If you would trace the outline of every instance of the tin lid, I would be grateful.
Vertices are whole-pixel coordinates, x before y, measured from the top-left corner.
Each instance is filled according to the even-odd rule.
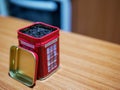
[[[37,69],[38,59],[37,54],[32,52],[32,51],[27,50],[20,47],[14,46],[13,45],[10,49],[10,61],[9,74],[11,77],[17,80],[26,85],[31,87],[32,86],[36,83],[35,82],[37,75]]]

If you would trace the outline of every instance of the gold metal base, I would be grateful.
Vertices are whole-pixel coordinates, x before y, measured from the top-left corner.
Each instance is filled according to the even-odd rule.
[[[36,64],[36,59],[35,55],[31,52],[22,48],[20,48],[16,46],[12,46],[10,49],[10,62],[9,71],[9,75],[13,78],[24,84],[28,86],[33,86],[35,82],[35,78]]]

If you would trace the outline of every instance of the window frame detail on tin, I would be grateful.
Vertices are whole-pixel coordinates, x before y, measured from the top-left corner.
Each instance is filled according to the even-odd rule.
[[[46,48],[47,59],[48,71],[49,72],[56,68],[57,66],[57,54],[58,56],[57,49],[57,43],[55,43],[51,45]]]

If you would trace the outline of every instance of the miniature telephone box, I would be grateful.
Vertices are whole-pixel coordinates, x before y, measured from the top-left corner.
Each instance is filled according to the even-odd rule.
[[[59,28],[43,23],[39,22],[35,22],[37,23],[33,23],[33,24],[26,27],[22,28],[18,30],[18,39],[19,45],[17,46],[12,46],[10,50],[10,66],[9,75],[15,79],[19,80],[19,81],[28,86],[33,86],[37,78],[38,79],[44,79],[49,76],[58,69],[59,65]]]

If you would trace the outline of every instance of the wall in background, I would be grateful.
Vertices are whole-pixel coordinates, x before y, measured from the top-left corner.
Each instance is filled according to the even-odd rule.
[[[72,31],[78,33],[93,37],[98,38],[104,40],[110,41],[115,43],[119,43],[120,45],[120,0],[72,0],[72,14],[73,12],[72,19]]]

